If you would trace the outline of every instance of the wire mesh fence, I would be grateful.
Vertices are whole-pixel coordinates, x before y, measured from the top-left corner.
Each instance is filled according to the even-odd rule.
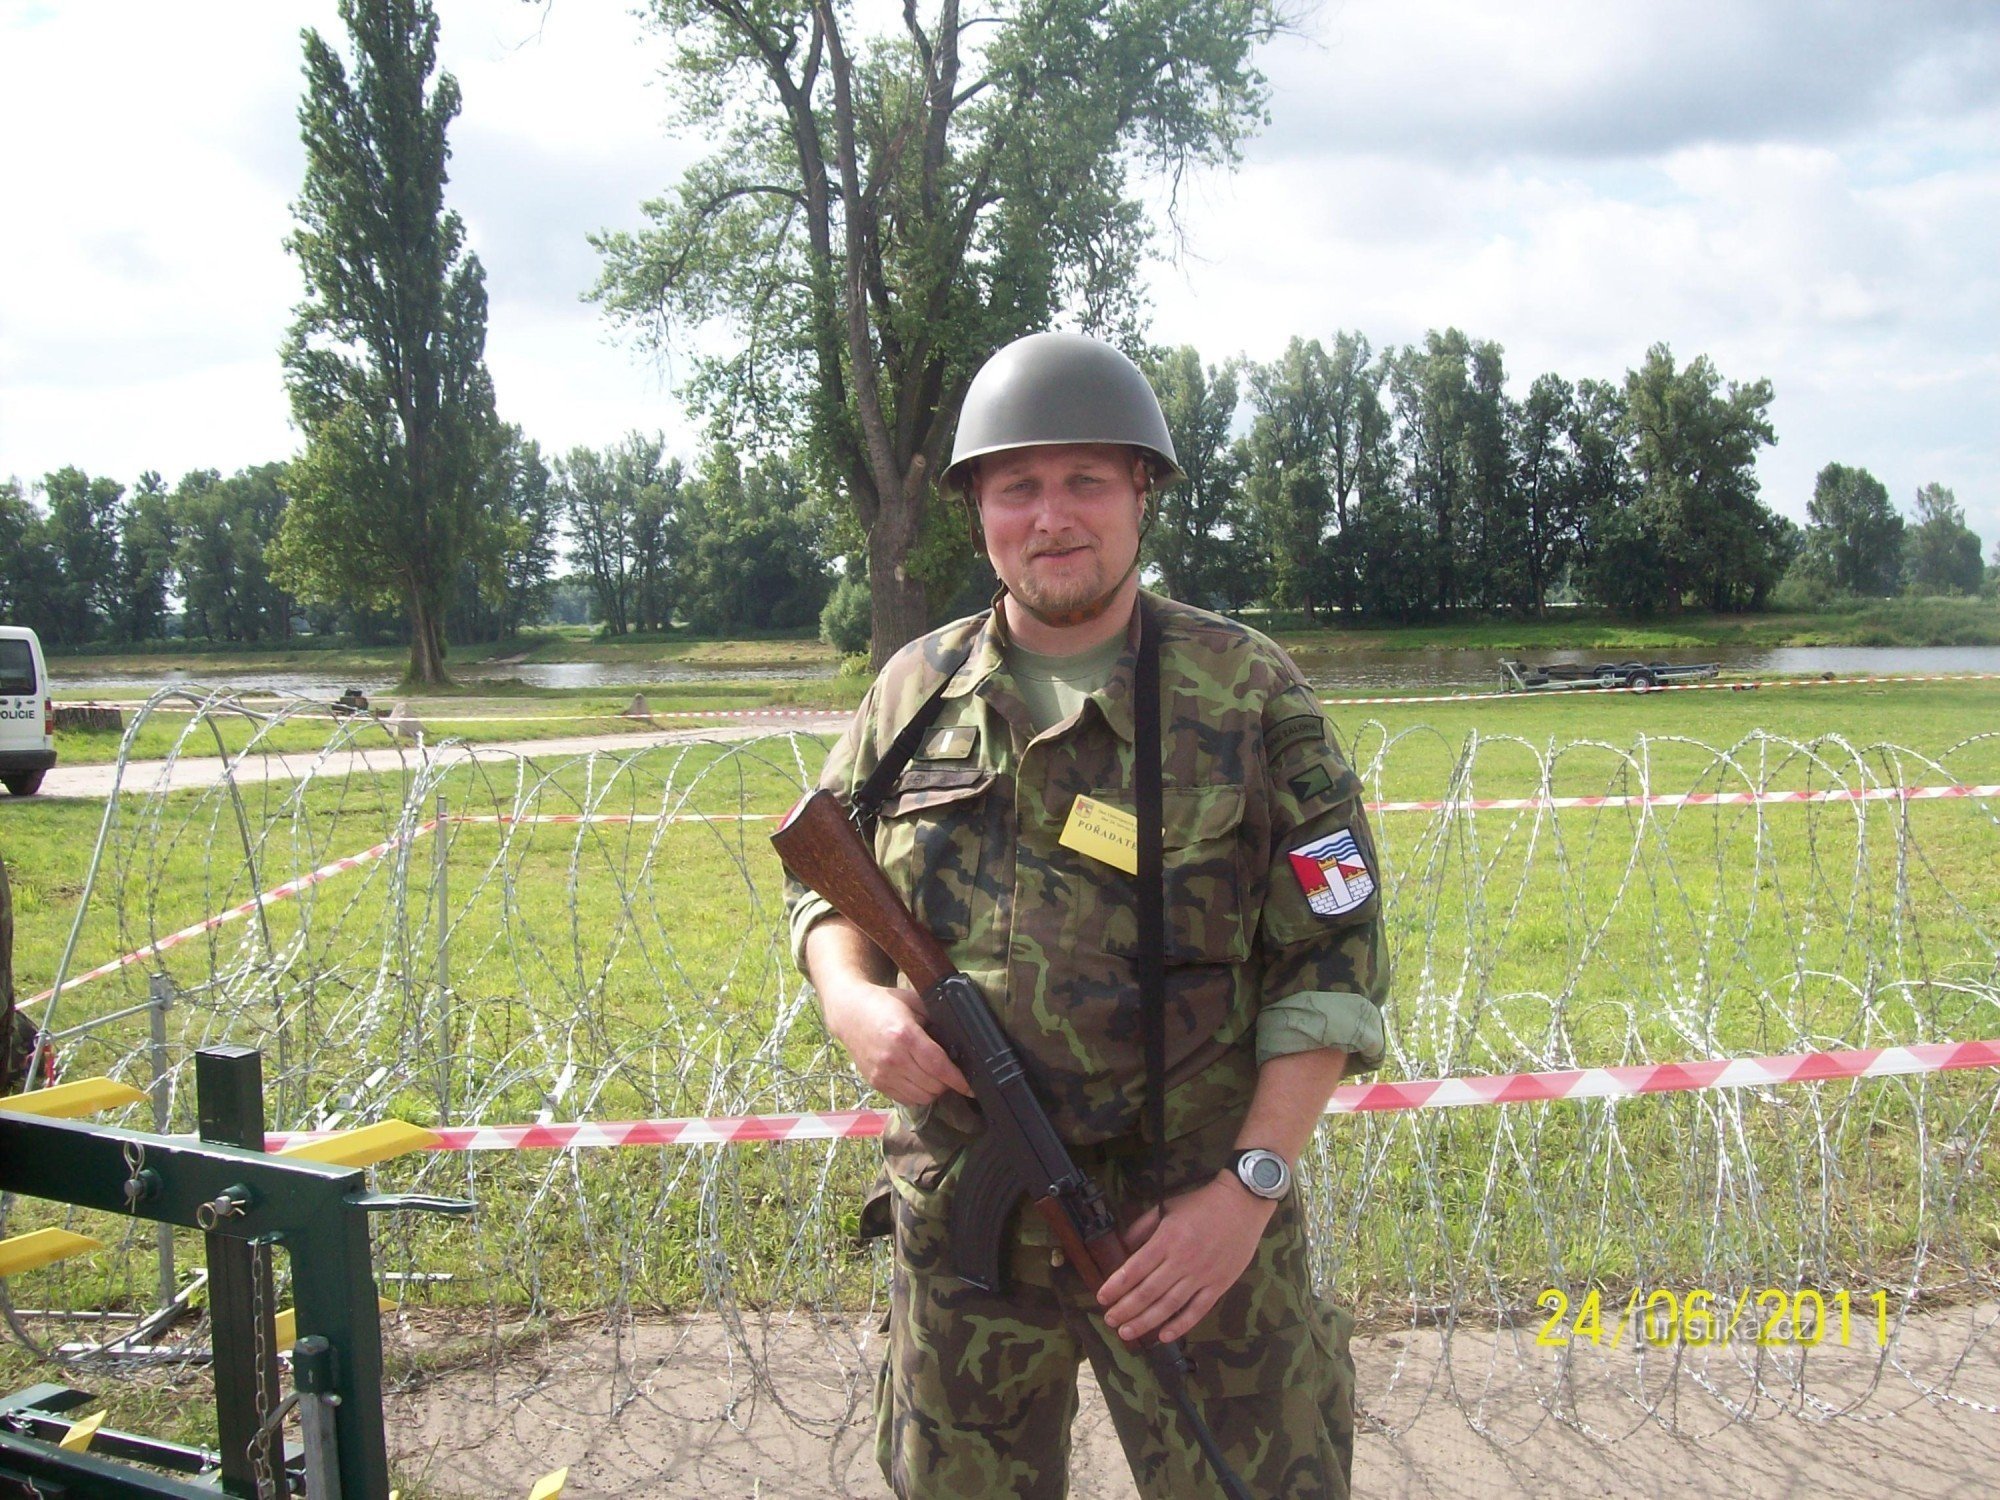
[[[223,1040],[262,1048],[273,1130],[333,1130],[392,1116],[434,1126],[781,1115],[863,1109],[868,1101],[789,962],[770,826],[817,770],[825,742],[798,732],[687,735],[611,753],[547,756],[392,741],[375,719],[336,720],[313,750],[296,751],[303,705],[259,713],[218,695],[193,703],[170,761],[231,745],[231,770],[208,784],[121,766],[58,963],[29,1010],[55,1037],[63,1076],[110,1074],[150,1093],[113,1123],[193,1131],[192,1052]],[[1398,1354],[1362,1403],[1392,1431],[1442,1402],[1504,1442],[1551,1422],[1612,1436],[1625,1418],[1695,1432],[1780,1412],[1863,1420],[1909,1398],[1991,1411],[2000,1398],[1992,1308],[2000,1281],[2000,1173],[1989,1150],[2000,1093],[1986,1071],[1344,1117],[1323,1125],[1303,1169],[1321,1280]],[[1388,731],[1370,722],[1349,737],[1377,814],[1395,978],[1386,1079],[1428,1079],[2000,1037],[2000,798],[1906,792],[2000,784],[2000,735],[1933,751],[1754,735],[1727,747],[1656,736],[1621,745]],[[387,1186],[477,1199],[474,1221],[379,1220],[376,1258],[385,1293],[492,1357],[535,1320],[589,1314],[613,1330],[696,1313],[726,1333],[716,1421],[755,1394],[810,1431],[838,1429],[866,1396],[886,1263],[853,1237],[872,1141],[420,1154],[378,1168]],[[137,1354],[170,1364],[199,1357],[203,1325],[149,1316],[187,1288],[199,1246],[160,1243],[153,1227],[14,1202],[8,1229],[69,1222],[106,1240],[105,1251],[14,1278],[6,1312],[17,1341],[71,1366]],[[608,1401],[650,1400],[653,1337],[616,1346]]]

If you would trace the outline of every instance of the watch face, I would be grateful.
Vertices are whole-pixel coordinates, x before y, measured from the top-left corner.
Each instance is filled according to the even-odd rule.
[[[1279,1193],[1284,1187],[1287,1174],[1283,1161],[1271,1153],[1250,1157],[1244,1164],[1249,1176],[1249,1181],[1254,1190],[1267,1196]]]

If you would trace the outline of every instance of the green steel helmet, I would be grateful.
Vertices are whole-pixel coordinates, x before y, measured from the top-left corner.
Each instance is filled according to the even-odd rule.
[[[969,499],[969,468],[980,456],[1022,447],[1073,444],[1120,444],[1143,450],[1153,461],[1156,485],[1184,478],[1158,398],[1141,370],[1119,350],[1095,338],[1069,332],[1043,332],[1023,337],[997,351],[975,375],[963,401],[944,486]]]

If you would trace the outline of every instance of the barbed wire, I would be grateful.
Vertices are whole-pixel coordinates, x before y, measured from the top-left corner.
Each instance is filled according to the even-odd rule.
[[[243,709],[222,695],[158,695],[136,714],[61,955],[36,1018],[59,1034],[62,1071],[156,1087],[167,1129],[193,1130],[192,1053],[224,1040],[263,1049],[272,1129],[318,1131],[394,1116],[444,1125],[840,1111],[870,1102],[790,963],[768,823],[817,772],[825,741],[799,733],[691,731],[604,753],[536,758],[487,746],[410,746],[367,717],[336,721],[313,753],[268,748],[307,706]],[[1697,1432],[1775,1414],[1866,1421],[1908,1398],[1989,1410],[2000,1401],[1991,1318],[1935,1319],[1939,1309],[1987,1306],[2000,1288],[1993,1078],[1955,1074],[1344,1118],[1323,1125],[1302,1167],[1319,1279],[1399,1355],[1363,1403],[1391,1431],[1443,1400],[1486,1434],[1511,1443],[1554,1421],[1611,1439],[1607,1382],[1632,1421]],[[1651,804],[1661,793],[1786,793],[2000,783],[2000,734],[1935,750],[1753,734],[1725,747],[1655,735],[1625,745],[1387,729],[1371,721],[1349,744],[1372,798],[1440,804],[1376,819],[1395,988],[1384,1077],[1413,1079],[2000,1037],[2000,811],[1991,799]],[[732,1360],[711,1418],[736,1422],[753,1396],[812,1432],[839,1429],[865,1404],[887,1267],[852,1238],[872,1142],[407,1157],[377,1169],[397,1189],[475,1197],[477,1220],[378,1219],[377,1268],[401,1304],[446,1310],[495,1359],[528,1330],[587,1313],[617,1330],[673,1313],[719,1320]],[[7,1314],[17,1337],[70,1364],[107,1360],[164,1293],[152,1227],[16,1202],[9,1228],[59,1221],[100,1234],[105,1251],[14,1278]],[[1837,1362],[1793,1342],[1757,1343],[1772,1293],[1847,1296],[1847,1353]],[[613,1404],[660,1402],[656,1354],[633,1339],[615,1358]],[[150,715],[171,702],[186,712],[159,775],[126,758]],[[233,737],[248,741],[215,783],[176,790],[175,765]],[[157,1360],[194,1361],[203,1328],[188,1320],[148,1334]],[[1688,1294],[1737,1314],[1729,1339],[1689,1339]],[[143,960],[100,972],[81,966],[148,948]],[[1577,794],[1629,799],[1609,808],[1558,805]],[[1533,1389],[1533,1420],[1496,1391]],[[183,1285],[199,1251],[186,1236],[175,1269]],[[155,975],[172,986],[165,1010],[147,1004]],[[152,1127],[140,1105],[114,1122]]]

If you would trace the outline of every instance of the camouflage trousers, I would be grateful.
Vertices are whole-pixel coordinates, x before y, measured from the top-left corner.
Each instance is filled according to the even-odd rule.
[[[885,1361],[876,1388],[877,1457],[900,1500],[1017,1497],[1058,1500],[1066,1494],[1079,1362],[1090,1360],[1139,1489],[1146,1500],[1214,1500],[1223,1493],[1180,1412],[1143,1356],[1122,1347],[1077,1275],[1061,1266],[1032,1210],[1024,1209],[1005,1295],[984,1292],[959,1281],[948,1264],[944,1220],[952,1177],[933,1190],[898,1182],[894,1191],[895,1255]],[[1353,1368],[1347,1347],[1352,1318],[1312,1292],[1302,1211],[1296,1198],[1280,1205],[1247,1272],[1184,1342],[1194,1363],[1188,1389],[1249,1493],[1266,1500],[1347,1500],[1351,1465]],[[1096,1173],[1116,1204],[1123,1182],[1115,1168]]]

